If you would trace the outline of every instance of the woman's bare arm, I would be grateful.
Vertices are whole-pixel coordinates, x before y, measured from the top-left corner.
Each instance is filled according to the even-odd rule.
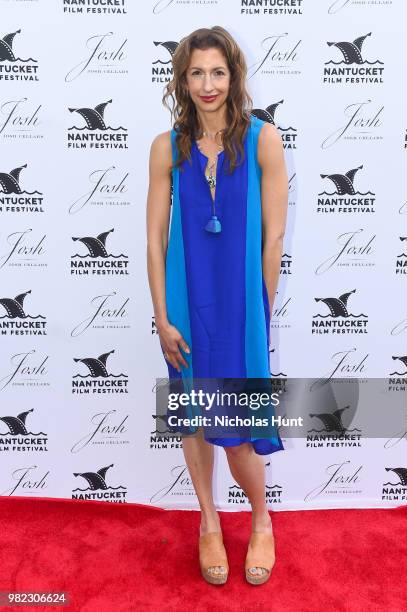
[[[264,280],[267,287],[271,316],[279,278],[287,213],[288,199],[288,177],[285,163],[283,142],[277,129],[274,125],[267,123],[260,130],[258,148],[258,160],[262,170],[261,190],[262,194],[262,220],[263,252],[262,259]]]
[[[149,168],[149,186],[147,200],[146,220],[147,224],[147,263],[148,277],[155,317],[155,321],[161,344],[164,350],[168,355],[168,360],[179,371],[179,364],[188,365],[179,350],[179,345],[184,351],[189,348],[179,332],[168,320],[166,308],[165,283],[165,264],[168,242],[168,236],[170,216],[171,188],[171,170],[172,158],[170,132],[168,131],[158,135],[153,141],[150,149]]]

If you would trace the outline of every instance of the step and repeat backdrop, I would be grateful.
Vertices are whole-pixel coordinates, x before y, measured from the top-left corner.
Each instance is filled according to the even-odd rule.
[[[272,509],[397,506],[407,501],[407,426],[391,426],[391,402],[405,398],[407,379],[407,223],[405,78],[404,40],[407,6],[398,0],[23,0],[0,0],[0,346],[0,494],[4,496],[36,496],[98,500],[115,503],[137,502],[169,508],[198,508],[179,439],[166,437],[162,420],[154,416],[158,381],[168,376],[156,331],[146,269],[146,204],[150,144],[156,135],[171,128],[170,114],[162,105],[163,88],[172,78],[172,54],[182,38],[196,28],[222,25],[235,37],[247,57],[249,90],[256,115],[276,125],[283,139],[290,182],[288,220],[280,278],[270,329],[271,376],[282,378],[358,378],[356,394],[321,407],[304,400],[303,412],[308,432],[296,438],[284,425],[279,429],[286,449],[265,457],[268,500]],[[218,507],[230,511],[248,508],[246,497],[229,473],[223,449],[217,447],[214,486]],[[355,398],[363,398],[371,379],[380,379],[383,393],[371,401],[386,426],[370,431],[365,409],[362,423]]]

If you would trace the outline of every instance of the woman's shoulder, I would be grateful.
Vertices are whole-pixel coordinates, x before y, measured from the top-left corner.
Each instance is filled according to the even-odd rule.
[[[171,149],[171,134],[172,130],[167,130],[167,131],[157,134],[154,138],[151,144],[152,149],[153,148],[158,149],[163,152],[167,149]]]
[[[158,156],[156,157],[170,158],[172,157],[171,142],[171,130],[167,130],[167,131],[157,134],[154,138],[151,144],[151,154]]]
[[[164,164],[166,168],[171,167],[172,163],[172,155],[171,134],[171,130],[167,130],[167,131],[157,134],[154,138],[151,144],[150,151],[150,156],[153,164],[160,166]]]

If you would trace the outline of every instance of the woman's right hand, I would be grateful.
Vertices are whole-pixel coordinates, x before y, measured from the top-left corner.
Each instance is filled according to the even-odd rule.
[[[157,330],[159,335],[161,345],[163,350],[166,355],[166,360],[175,368],[180,372],[181,364],[188,368],[188,364],[180,351],[180,348],[190,354],[190,349],[178,329],[170,323],[165,323],[167,324],[157,326]]]

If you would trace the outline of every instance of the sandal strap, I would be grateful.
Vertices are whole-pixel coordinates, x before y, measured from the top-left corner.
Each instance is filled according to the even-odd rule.
[[[226,551],[224,546],[222,533],[218,532],[210,532],[199,537],[199,558],[202,569],[206,570],[210,567],[217,566],[222,566],[228,569],[228,563]]]
[[[253,567],[262,567],[270,572],[274,565],[275,561],[275,546],[273,533],[252,532],[249,543],[245,564],[245,569],[247,570]]]

